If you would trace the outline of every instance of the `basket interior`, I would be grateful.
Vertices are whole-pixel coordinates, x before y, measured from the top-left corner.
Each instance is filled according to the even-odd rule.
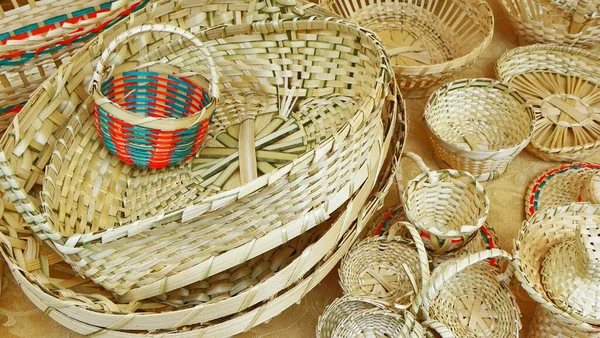
[[[360,4],[346,0],[324,0],[325,4],[349,20],[377,33],[386,47],[394,65],[404,67],[420,67],[447,62],[465,55],[482,44],[492,28],[488,21],[478,8],[476,1],[466,0],[443,1],[431,0],[409,1],[394,0],[384,1],[367,1]]]
[[[533,129],[533,115],[526,104],[524,98],[520,101],[502,89],[490,87],[466,87],[454,89],[442,90],[435,93],[424,116],[431,131],[445,142],[468,151],[497,151],[518,146],[528,138]]]

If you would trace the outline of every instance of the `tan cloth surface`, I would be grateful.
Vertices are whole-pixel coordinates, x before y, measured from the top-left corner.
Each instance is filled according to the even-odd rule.
[[[525,216],[524,209],[524,201],[525,191],[529,184],[540,172],[558,165],[557,163],[541,161],[524,151],[517,158],[502,177],[494,181],[484,184],[490,196],[491,202],[491,211],[488,220],[499,235],[502,248],[512,252],[512,243]],[[0,337],[79,337],[43,314],[28,300],[15,283],[6,266],[2,282],[2,293],[0,297]],[[327,305],[342,294],[338,282],[337,270],[333,270],[320,285],[310,292],[300,304],[293,306],[268,323],[258,326],[239,337],[285,337],[289,338],[314,336],[317,319]],[[494,77],[494,63],[503,52],[517,45],[517,39],[514,35],[505,14],[496,0],[490,0],[496,18],[496,32],[491,45],[477,63],[457,76],[457,78],[474,77]],[[422,116],[426,99],[407,100],[409,123],[408,145],[405,149],[420,154],[429,166],[436,167],[428,141]],[[517,294],[523,317],[524,334],[533,314],[534,304],[521,289]],[[406,164],[405,176],[411,178],[417,174],[416,168]],[[391,194],[388,199],[388,206],[397,203],[395,194]],[[590,161],[600,162],[600,154],[596,154]]]

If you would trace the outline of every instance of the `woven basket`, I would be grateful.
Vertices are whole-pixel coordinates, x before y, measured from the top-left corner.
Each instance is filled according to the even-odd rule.
[[[331,336],[333,338],[377,337],[399,337],[416,338],[425,337],[425,332],[422,326],[416,320],[413,315],[409,312],[402,314],[397,313],[387,310],[382,310],[373,309],[353,313],[342,321],[336,327]]]
[[[194,159],[186,164],[156,171],[127,166],[108,153],[90,126],[91,99],[76,89],[93,72],[90,64],[116,32],[141,23],[165,21],[173,16],[171,3],[156,2],[154,11],[143,11],[127,22],[106,33],[103,40],[94,40],[72,63],[37,92],[27,113],[16,125],[35,126],[25,132],[11,129],[2,143],[5,154],[12,154],[3,165],[4,179],[11,188],[6,197],[16,205],[38,235],[53,242],[56,247],[77,270],[121,296],[123,301],[147,298],[187,285],[225,270],[269,250],[306,231],[330,217],[380,166],[380,156],[388,146],[382,131],[394,122],[388,116],[398,102],[384,53],[373,34],[347,23],[312,19],[284,20],[277,24],[225,26],[207,30],[197,36],[210,51],[223,84],[220,89],[226,99],[220,101],[204,146]],[[175,54],[172,47],[185,43],[177,39],[162,47],[167,36],[148,34],[124,47],[113,62],[138,59],[142,62],[170,59],[171,64],[201,74],[209,74],[208,67],[188,47]],[[256,142],[240,153],[251,154],[245,175],[237,170],[237,136],[251,129]],[[42,197],[45,216],[27,194],[38,181],[41,168],[46,170]],[[260,46],[271,44],[268,40],[282,38],[281,32],[289,32],[285,40],[278,40],[283,54],[267,55],[265,61],[256,61],[253,56],[264,55]],[[281,58],[290,62],[289,71],[272,71]],[[70,128],[58,133],[55,122],[71,119]],[[53,116],[46,124],[21,123],[39,117]],[[40,145],[40,138],[28,139],[37,132],[52,136]],[[17,169],[23,164],[33,162],[34,170],[26,173]],[[253,68],[249,75],[239,76],[240,68]],[[310,72],[318,73],[318,79],[296,80],[311,76]],[[104,198],[99,204],[92,197],[102,193]],[[318,42],[315,50],[301,46],[313,46],[313,36]],[[305,66],[312,59],[315,67]],[[49,96],[47,90],[60,94]],[[193,24],[194,20],[180,22]]]
[[[123,1],[105,0],[85,0],[63,1],[44,0],[42,1],[21,1],[3,2],[0,9],[0,132],[6,129],[14,116],[19,112],[37,87],[88,40],[103,30],[108,28],[131,13],[144,7],[149,2],[145,0],[127,0]]]
[[[183,299],[192,294],[188,286],[158,297],[137,302],[120,302],[110,293],[87,279],[76,276],[63,264],[60,256],[32,237],[32,232],[19,222],[19,216],[9,202],[5,205],[3,217],[8,223],[2,226],[2,252],[17,282],[36,306],[66,327],[82,334],[96,333],[102,336],[132,337],[136,336],[169,337],[227,336],[237,334],[268,320],[299,300],[322,280],[337,264],[369,222],[371,217],[381,206],[392,184],[393,165],[398,161],[404,142],[404,124],[399,123],[388,134],[392,144],[387,153],[377,184],[372,174],[367,182],[333,219],[316,229],[326,232],[300,254],[296,253],[292,261],[287,261],[270,277],[233,296],[212,299],[208,304],[200,301],[183,303]],[[402,120],[404,111],[400,104],[395,112]],[[370,188],[374,183],[378,192],[373,193]],[[201,290],[202,281],[196,287]],[[295,239],[296,244],[304,239]],[[244,266],[255,264],[251,261]]]
[[[544,317],[552,317],[555,326],[564,328],[565,332],[569,330],[600,333],[600,326],[593,326],[600,324],[600,311],[597,306],[598,293],[596,291],[600,284],[597,277],[598,263],[598,234],[600,230],[600,206],[586,203],[574,203],[556,207],[550,207],[536,213],[525,222],[515,243],[515,264],[517,268],[516,275],[525,291],[549,313],[539,314]]]
[[[157,24],[135,27],[119,35],[110,43],[98,62],[93,76],[90,90],[95,100],[94,112],[97,130],[102,140],[112,153],[128,164],[153,168],[161,168],[188,160],[195,155],[205,137],[209,123],[219,98],[218,79],[213,59],[198,39],[192,34],[176,26]],[[200,50],[208,62],[210,70],[210,83],[201,75],[192,75],[184,70],[163,63],[154,64],[144,67],[132,62],[112,68],[108,77],[106,64],[120,44],[124,44],[138,36],[147,33],[165,33],[176,34],[187,39]]]
[[[499,177],[513,160],[529,142],[533,132],[534,114],[531,107],[520,94],[501,83],[490,79],[466,79],[449,83],[437,90],[430,98],[425,109],[425,118],[430,134],[430,139],[437,159],[452,168],[467,171],[476,176],[479,181],[485,181]]]
[[[424,97],[437,84],[447,79],[458,71],[474,62],[482,53],[492,39],[494,24],[491,8],[485,1],[475,0],[457,0],[447,1],[429,0],[425,1],[391,0],[380,1],[370,0],[358,2],[347,0],[320,0],[323,6],[331,9],[345,18],[377,33],[386,47],[401,87],[406,95],[413,97]]]
[[[412,305],[414,298],[429,279],[429,264],[427,254],[419,233],[410,223],[401,222],[410,232],[413,241],[409,241],[401,237],[370,237],[357,244],[342,260],[339,271],[340,284],[344,293],[359,296],[366,296],[395,303],[396,308],[407,309]]]
[[[340,323],[353,314],[367,310],[377,309],[378,310],[386,310],[390,304],[380,299],[374,299],[370,297],[365,297],[349,295],[345,295],[342,297],[337,299],[326,307],[326,308],[319,318],[316,330],[316,337],[321,338],[331,338],[334,332],[340,324]]]
[[[532,104],[536,116],[535,123],[535,130],[528,148],[534,155],[549,161],[580,161],[600,149],[600,122],[596,117],[596,111],[600,106],[597,94],[600,81],[600,55],[579,49],[552,45],[533,45],[514,49],[508,52],[499,59],[496,66],[498,78],[503,82],[514,88]]]
[[[490,258],[511,259],[508,253],[499,249],[491,249],[445,262],[434,270],[427,288],[423,289],[421,296],[422,313],[425,319],[436,320],[445,325],[453,333],[448,337],[517,337],[521,327],[519,310],[516,301],[504,279],[497,271],[484,261]]]
[[[500,1],[509,16],[515,32],[519,37],[522,44],[542,43],[547,44],[559,44],[586,48],[600,43],[600,20],[598,2],[594,0],[505,0]]]
[[[402,202],[408,220],[420,231],[426,248],[439,255],[460,249],[476,236],[479,230],[485,223],[489,210],[489,200],[483,187],[470,173],[451,169],[435,171],[430,170],[418,155],[411,153],[406,153],[402,155],[408,157],[417,163],[422,173],[407,183],[406,189],[399,187],[399,191],[403,191]]]
[[[583,327],[579,327],[576,325],[572,325],[561,318],[557,316],[553,316],[551,312],[541,306],[537,306],[537,308],[532,321],[529,326],[530,327],[528,337],[533,338],[561,337],[576,338],[596,338],[600,337],[600,327],[593,327],[589,326]]]
[[[581,194],[583,202],[588,202],[594,204],[600,204],[600,172],[597,172],[591,176],[586,183],[582,189],[582,194]]]

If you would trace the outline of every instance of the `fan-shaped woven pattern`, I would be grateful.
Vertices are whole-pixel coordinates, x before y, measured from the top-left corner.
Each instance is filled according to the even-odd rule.
[[[551,44],[559,44],[584,48],[593,46],[600,42],[600,20],[598,14],[599,3],[594,0],[549,0],[501,0],[500,2],[509,16],[515,32],[522,39],[521,44],[532,44],[536,43]]]
[[[532,105],[536,116],[534,133],[528,150],[545,160],[564,161],[578,161],[597,151],[600,146],[600,56],[580,49],[556,46],[536,45],[513,49],[497,60],[497,73],[499,78],[524,96]]]
[[[390,56],[401,87],[408,90],[410,96],[423,96],[429,88],[437,84],[471,63],[482,53],[491,40],[493,32],[493,16],[488,4],[483,1],[469,0],[442,1],[430,0],[425,1],[399,0],[371,1],[355,2],[347,0],[323,0],[319,2],[325,7],[331,9],[347,19],[375,32],[380,36]]]
[[[146,0],[126,1],[103,0],[44,0],[40,1],[3,1],[0,10],[0,131],[5,130],[16,113],[20,111],[35,89],[62,64],[90,39],[105,29],[109,28],[133,12],[141,9],[150,1]]]
[[[522,96],[502,83],[488,79],[468,79],[451,82],[438,89],[430,98],[425,110],[425,119],[430,132],[430,138],[436,157],[444,163],[455,169],[469,171],[481,181],[495,178],[504,172],[510,163],[527,144],[533,132],[534,112]]]

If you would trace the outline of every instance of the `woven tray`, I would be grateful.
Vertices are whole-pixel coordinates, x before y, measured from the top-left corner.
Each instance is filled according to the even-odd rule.
[[[521,44],[532,44],[536,43],[553,44],[560,44],[585,48],[593,46],[600,42],[600,18],[598,14],[598,2],[585,0],[566,1],[562,0],[501,0],[500,2],[508,14],[515,32],[519,37]]]
[[[547,161],[583,161],[585,157],[597,152],[600,147],[600,121],[595,117],[600,106],[600,100],[598,96],[600,81],[600,55],[580,49],[553,45],[534,45],[514,49],[506,53],[497,61],[496,70],[499,79],[515,89],[532,104],[536,117],[534,134],[527,149],[535,155]]]
[[[63,63],[90,39],[121,20],[131,13],[144,7],[150,1],[146,0],[127,0],[123,1],[105,0],[84,0],[64,1],[45,0],[41,1],[3,1],[0,9],[0,132],[6,129],[14,116],[20,111],[36,88]]]
[[[134,18],[107,31],[102,41],[96,40],[34,95],[32,102],[14,127],[29,126],[24,130],[10,130],[2,145],[6,154],[13,154],[4,165],[4,178],[10,182],[9,201],[16,203],[38,236],[51,241],[76,269],[122,297],[123,301],[147,298],[181,287],[225,270],[266,251],[304,232],[326,219],[358,189],[370,174],[378,171],[380,154],[386,152],[383,131],[390,124],[388,111],[397,103],[391,76],[381,47],[370,33],[345,23],[320,20],[282,21],[281,28],[290,34],[281,43],[283,56],[269,57],[267,63],[250,61],[267,41],[281,36],[274,25],[262,27],[248,25],[217,27],[198,35],[215,59],[222,85],[223,103],[217,110],[203,150],[216,148],[212,155],[198,158],[184,165],[159,171],[146,171],[126,166],[110,157],[87,130],[74,127],[90,120],[74,118],[89,109],[90,99],[79,87],[90,74],[90,63],[111,39],[112,33],[141,22],[166,21],[173,15],[171,2],[156,2],[152,11],[141,11]],[[168,58],[170,63],[203,74],[209,74],[199,55],[175,41],[163,47],[169,36],[153,34],[134,41],[117,55],[128,61],[142,55],[141,63]],[[247,182],[237,180],[237,145],[234,140],[245,130],[240,124],[254,119],[253,145],[246,154],[254,154],[243,168],[256,174],[260,169],[264,174]],[[35,200],[26,196],[39,179],[37,170],[22,172],[17,169],[28,161],[31,166],[47,171],[42,199],[45,215],[40,212]],[[302,37],[309,31],[321,42],[316,50],[326,56],[313,57],[311,48],[288,49],[285,44],[313,45]],[[314,67],[290,67],[290,72],[271,71],[280,58],[298,64],[312,59]],[[327,101],[333,94],[350,97],[356,102],[353,109],[338,109]],[[293,123],[291,111],[302,111],[306,113],[298,113],[311,128],[301,129],[300,123]],[[315,72],[320,74],[329,67],[333,69],[315,80],[299,81],[294,79]],[[238,76],[239,68],[254,67],[253,76]],[[57,123],[63,123],[70,118],[74,135],[70,129],[57,130]],[[330,119],[321,119],[311,104],[317,105]],[[28,139],[37,133],[50,135],[39,145],[40,138]],[[105,195],[101,205],[93,202],[97,193]],[[357,56],[349,52],[357,48],[369,52]],[[69,153],[79,145],[85,154]],[[340,43],[348,45],[343,52],[337,51]],[[70,166],[81,168],[72,177]],[[40,125],[31,121],[42,117],[45,122]],[[359,38],[363,44],[357,44],[348,34]],[[49,90],[60,94],[48,96]],[[358,73],[363,80],[355,82]],[[235,54],[242,50],[246,55]]]
[[[534,179],[528,188],[525,200],[526,204],[526,213],[527,217],[531,217],[537,211],[542,210],[548,207],[555,207],[574,202],[594,202],[592,201],[583,199],[583,191],[586,189],[590,179],[596,174],[600,173],[600,164],[588,163],[574,163],[560,166],[549,170],[540,174],[536,179]]]
[[[108,335],[126,337],[149,333],[156,330],[155,336],[166,334],[179,337],[196,336],[202,334],[220,336],[237,334],[269,319],[300,299],[334,268],[377,209],[383,205],[383,201],[392,184],[391,177],[395,169],[391,166],[398,161],[404,140],[404,123],[399,123],[389,134],[393,145],[388,151],[376,189],[380,192],[372,193],[365,184],[333,221],[323,225],[327,231],[317,241],[272,276],[230,298],[214,299],[211,303],[183,304],[177,309],[171,304],[158,303],[153,300],[129,303],[119,303],[112,295],[96,285],[73,275],[69,270],[61,269],[61,257],[53,252],[38,246],[40,242],[33,239],[30,230],[24,228],[15,212],[6,207],[2,218],[8,222],[2,229],[2,252],[15,278],[25,293],[37,306],[63,325],[82,334],[96,332]],[[186,287],[168,294],[185,296]],[[404,111],[400,105],[397,112],[399,118],[403,119]],[[344,238],[336,252],[332,253],[340,238]],[[51,272],[54,277],[51,284],[47,277]],[[231,318],[216,319],[240,312]],[[182,333],[183,326],[192,331]],[[270,299],[281,290],[286,290],[274,298]],[[371,175],[369,184],[375,179]],[[311,269],[319,263],[317,270]]]

